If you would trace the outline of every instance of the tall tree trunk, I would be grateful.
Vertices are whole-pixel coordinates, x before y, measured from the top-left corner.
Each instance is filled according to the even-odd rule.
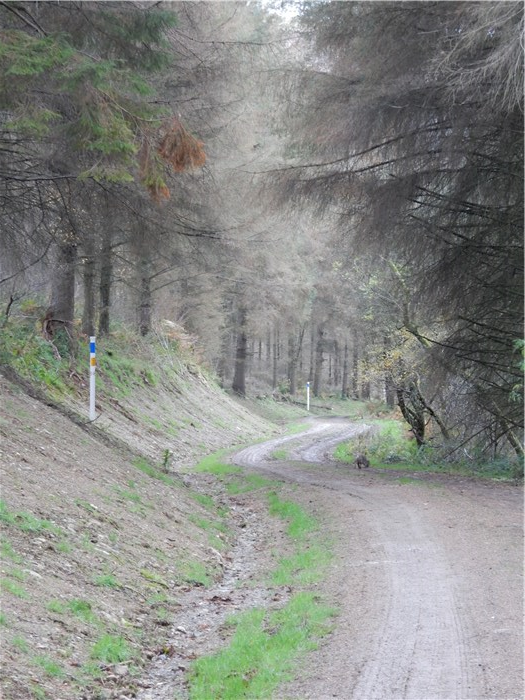
[[[317,331],[317,340],[315,350],[315,363],[313,385],[313,395],[317,397],[320,393],[322,373],[322,365],[324,361],[323,353],[324,349],[324,329],[320,326]]]
[[[342,399],[348,399],[348,355],[349,357],[348,348],[348,342],[346,338],[345,340],[344,352],[343,359],[343,363],[342,384],[341,395]]]
[[[396,393],[394,384],[390,375],[388,372],[385,376],[385,397],[387,406],[391,409],[395,407],[395,401]]]
[[[294,332],[290,333],[288,341],[288,352],[289,356],[288,361],[288,376],[290,389],[290,393],[293,397],[297,391],[297,370],[302,353],[302,348],[305,330],[305,325],[303,324],[296,337]]]
[[[363,379],[363,377],[361,381],[360,394],[362,399],[366,400],[370,400],[371,394],[371,384],[369,380],[367,379]]]
[[[47,337],[61,340],[60,344],[67,353],[72,347],[72,333],[75,305],[75,271],[77,259],[77,241],[72,233],[57,242],[56,257],[56,263],[53,273],[50,304],[45,317],[43,330]]]
[[[385,397],[386,403],[389,408],[394,408],[395,404],[396,393],[394,384],[392,378],[391,374],[388,370],[385,374],[384,379]],[[390,342],[389,338],[385,336],[384,339],[385,356],[387,355],[390,348]]]
[[[420,400],[419,392],[416,386],[412,382],[405,388],[398,388],[396,391],[398,404],[402,414],[406,421],[410,425],[418,446],[419,447],[424,444],[425,436],[425,421],[424,408]]]
[[[278,345],[279,341],[278,334],[278,330],[277,325],[274,329],[273,346],[273,354],[272,377],[272,389],[276,390],[278,382]]]
[[[354,330],[353,337],[352,371],[352,395],[355,400],[359,400],[360,397],[359,392],[359,354],[360,350],[359,343],[359,338],[356,330]]]
[[[334,339],[334,361],[333,382],[334,386],[338,386],[340,382],[341,368],[340,347],[338,341]]]
[[[312,323],[310,330],[310,351],[309,366],[308,381],[313,382],[315,371],[315,325]]]
[[[297,365],[297,353],[295,336],[293,331],[289,333],[288,342],[288,378],[290,395],[295,395],[297,387],[296,385]]]
[[[221,386],[225,386],[229,385],[232,374],[232,359],[234,356],[234,331],[233,329],[234,323],[233,305],[231,297],[229,295],[223,299],[222,306],[224,322],[221,334],[221,350],[219,359],[217,365],[217,373],[221,381]]]
[[[83,295],[84,299],[82,319],[82,333],[88,336],[93,336],[95,332],[95,297],[96,267],[94,239],[92,234],[89,233],[85,236],[84,243],[83,278]]]
[[[110,319],[111,293],[113,273],[112,238],[111,227],[107,227],[104,232],[101,254],[100,279],[99,286],[99,315],[98,332],[100,336],[105,336],[109,335]]]
[[[269,324],[267,328],[265,347],[265,352],[266,362],[265,366],[266,372],[269,378],[272,368],[272,347],[271,328]]]
[[[273,332],[272,355],[273,362],[272,363],[272,389],[276,389],[279,382],[279,324],[275,322]]]
[[[146,336],[151,330],[151,313],[152,303],[151,282],[150,259],[143,258],[140,263],[140,288],[139,311],[139,331],[142,336]]]
[[[237,336],[235,358],[235,366],[232,389],[238,396],[246,397],[246,368],[248,341],[246,331],[246,309],[241,307],[238,313]]]

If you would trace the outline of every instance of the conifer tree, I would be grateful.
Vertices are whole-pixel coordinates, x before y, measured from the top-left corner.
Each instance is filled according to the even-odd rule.
[[[179,171],[188,167],[200,166],[205,158],[202,146],[155,96],[154,76],[167,69],[172,59],[165,32],[176,24],[176,15],[170,8],[134,3],[107,2],[25,3],[0,3],[0,104],[2,111],[0,158],[1,196],[13,247],[23,248],[27,242],[21,234],[29,212],[39,210],[46,221],[45,234],[56,251],[52,302],[47,314],[46,330],[51,336],[58,327],[69,331],[74,311],[73,284],[64,284],[65,279],[74,279],[78,250],[86,243],[87,259],[92,261],[94,244],[85,238],[91,234],[90,230],[73,225],[92,203],[92,192],[88,182],[98,183],[106,189],[139,180],[155,201],[169,197],[166,167]],[[93,329],[93,319],[86,319],[84,327]],[[50,247],[46,239],[40,245]]]

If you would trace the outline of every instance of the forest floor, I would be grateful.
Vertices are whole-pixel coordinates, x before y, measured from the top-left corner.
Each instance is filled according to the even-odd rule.
[[[64,416],[2,379],[0,413],[2,480],[2,696],[8,700],[105,700],[111,698],[149,700],[184,700],[189,697],[188,674],[193,660],[221,649],[231,637],[227,616],[254,608],[279,608],[293,593],[291,586],[272,586],[267,578],[277,552],[285,552],[290,545],[284,522],[270,515],[264,490],[231,489],[234,481],[192,470],[189,438],[179,468],[164,471],[130,449],[144,440],[158,460],[165,442],[155,443],[155,429],[146,437],[135,417],[121,407],[106,413],[106,422],[116,421],[119,444],[106,444]],[[449,476],[356,469],[333,461],[330,456],[336,443],[356,436],[368,427],[342,419],[317,417],[299,434],[278,437],[238,451],[232,459],[247,475],[258,474],[279,482],[281,496],[293,498],[318,520],[335,556],[323,579],[309,587],[340,611],[330,632],[306,658],[294,677],[271,696],[293,700],[435,698],[514,700],[523,697],[523,606],[522,491],[516,485]],[[232,443],[234,434],[248,441],[273,430],[267,421],[244,417],[243,410],[226,402],[212,410],[223,415],[226,433],[194,426],[207,420],[198,403],[182,428],[200,435],[201,451]]]

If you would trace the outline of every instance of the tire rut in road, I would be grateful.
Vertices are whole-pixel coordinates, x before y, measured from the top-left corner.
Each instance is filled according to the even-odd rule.
[[[379,515],[375,507],[376,533],[384,550],[384,559],[381,564],[388,576],[387,602],[384,616],[374,632],[375,640],[367,663],[352,689],[352,697],[376,699],[383,698],[467,698],[469,682],[462,631],[458,622],[450,569],[441,549],[417,511],[402,504],[386,508],[383,502],[375,505],[382,509]]]

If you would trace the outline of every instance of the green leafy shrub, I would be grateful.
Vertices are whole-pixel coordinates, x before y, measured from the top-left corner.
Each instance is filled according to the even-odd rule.
[[[31,382],[53,392],[64,393],[67,389],[64,379],[65,373],[69,367],[68,352],[60,349],[57,344],[45,340],[36,329],[33,322],[20,321],[6,323],[2,331],[2,342],[0,346],[0,362],[12,366],[18,374]]]

